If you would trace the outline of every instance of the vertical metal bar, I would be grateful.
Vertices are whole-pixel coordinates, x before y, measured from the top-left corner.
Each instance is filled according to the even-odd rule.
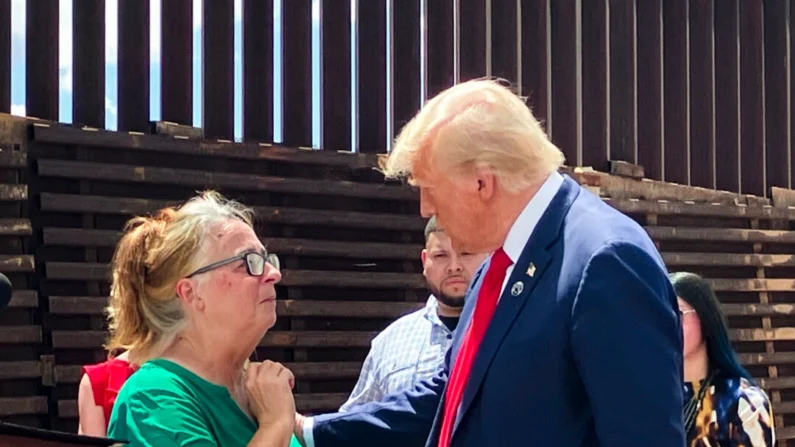
[[[430,0],[427,6],[426,24],[427,68],[426,98],[431,98],[454,83],[454,41],[455,37],[454,26],[455,21],[453,4],[451,0],[437,1]]]
[[[500,25],[492,28],[492,33],[490,37],[492,42],[492,75],[498,78],[505,79],[515,86],[518,82],[517,59],[517,28],[516,23],[519,19],[515,0],[492,0],[492,22]]]
[[[233,140],[234,134],[234,2],[230,0],[203,0],[202,47],[202,126],[205,138],[216,139]]]
[[[59,55],[59,13],[58,0],[27,0],[26,9],[26,116],[58,121]]]
[[[636,116],[637,116],[636,59],[635,41],[637,41],[635,25],[635,0],[610,0],[609,29],[609,131],[608,139],[609,155],[610,160],[621,160],[638,164],[637,153]]]
[[[773,186],[791,189],[790,164],[791,120],[789,102],[789,37],[788,22],[789,12],[788,7],[789,3],[772,0],[764,0],[764,88],[764,92],[765,114],[765,145],[768,150],[766,167],[767,177],[766,190]]]
[[[11,99],[11,4],[11,0],[0,0],[0,113],[10,113]]]
[[[288,0],[283,2],[282,10],[283,32],[283,49],[282,53],[283,75],[283,140],[286,145],[302,147],[312,147],[312,121],[312,64],[312,0]]]
[[[274,80],[273,53],[273,15],[274,7],[273,0],[243,0],[243,135],[245,141],[273,142],[273,84]]]
[[[460,13],[460,0],[453,0],[453,78],[453,84],[458,84],[460,81],[460,57],[461,41],[460,24],[461,20]]]
[[[421,106],[421,99],[420,42],[420,0],[400,0],[393,2],[392,16],[393,20],[393,90],[394,112],[392,121],[393,125],[393,135],[397,135],[403,126],[414,116]]]
[[[688,34],[689,30],[688,7],[688,0],[673,0],[664,2],[663,13],[664,46],[663,60],[665,93],[664,100],[665,176],[662,180],[683,184],[689,184],[689,146],[690,142],[689,123],[689,79]]]
[[[528,96],[528,104],[537,119],[541,121],[549,134],[550,130],[549,126],[550,112],[549,102],[551,94],[548,74],[550,69],[550,45],[548,21],[549,5],[547,0],[540,1],[532,1],[522,0],[521,17],[522,30],[521,34],[522,92]]]
[[[742,167],[741,193],[767,196],[766,180],[765,113],[764,94],[764,54],[763,11],[761,2],[740,1],[740,82],[741,110],[740,129],[741,152],[740,163]]]
[[[364,55],[359,61],[359,72],[365,76],[357,76],[359,86],[358,93],[359,107],[357,108],[359,136],[359,151],[373,153],[386,152],[387,144],[387,108],[389,93],[387,89],[387,61],[390,56],[391,50],[386,44],[388,30],[387,15],[387,4],[382,0],[358,0],[357,25],[359,32],[357,40],[358,52]],[[366,16],[367,20],[358,20]]]
[[[720,151],[720,156],[716,158],[716,187],[721,190],[740,192],[739,161],[740,140],[739,135],[740,124],[739,119],[740,108],[739,95],[739,36],[738,32],[739,22],[739,0],[716,1],[714,6],[715,46],[720,50],[715,52],[715,142]]]
[[[117,88],[118,110],[118,130],[144,132],[149,129],[150,113],[150,33],[149,25],[150,7],[149,1],[131,0],[118,0],[118,84]]]
[[[322,52],[321,56],[323,87],[321,91],[323,96],[322,111],[323,134],[321,148],[332,150],[351,150],[351,37],[350,33],[351,25],[351,6],[349,0],[321,0],[321,42]]]
[[[192,40],[193,4],[192,0],[167,0],[161,2],[161,40],[161,120],[168,121],[190,126],[193,121],[193,87],[192,66],[193,44]]]
[[[486,76],[487,72],[486,52],[487,44],[491,37],[486,32],[488,18],[486,14],[486,0],[459,0],[459,16],[460,28],[467,31],[459,35],[459,76],[458,81],[465,81]]]
[[[579,60],[580,50],[578,42],[579,32],[576,31],[579,23],[579,0],[557,0],[550,2],[551,29],[552,87],[552,108],[551,113],[554,125],[551,131],[552,140],[563,151],[568,164],[575,165],[581,162],[579,149],[581,145],[580,135],[581,131],[579,90],[580,86]]]
[[[714,99],[714,57],[713,48],[714,26],[714,4],[712,0],[692,0],[689,17],[690,37],[689,50],[690,68],[689,75],[690,139],[690,179],[692,185],[709,188],[715,188],[714,160],[715,156]]]
[[[73,61],[72,65],[73,75],[73,123],[86,125],[97,128],[105,128],[105,0],[80,0],[73,2]]]
[[[591,0],[582,4],[581,24],[582,68],[581,72],[582,106],[582,129],[583,137],[588,143],[587,149],[583,152],[581,162],[583,166],[590,166],[597,170],[605,170],[610,149],[608,132],[610,128],[609,108],[610,102],[610,65],[611,59],[608,20],[608,0]],[[624,53],[620,57],[627,58]]]

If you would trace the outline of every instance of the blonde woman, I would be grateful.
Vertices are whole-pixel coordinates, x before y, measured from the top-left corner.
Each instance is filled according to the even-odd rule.
[[[247,365],[248,358],[266,332],[275,322],[275,285],[281,278],[278,259],[267,251],[254,233],[251,210],[214,192],[205,192],[177,209],[166,208],[149,218],[137,217],[128,222],[113,259],[113,281],[109,308],[111,335],[108,351],[128,350],[130,362],[140,366],[122,387],[116,399],[108,428],[108,437],[129,441],[129,447],[226,446],[279,446],[298,445],[292,434],[295,421],[295,408],[291,388],[294,380],[290,371],[274,361]]]

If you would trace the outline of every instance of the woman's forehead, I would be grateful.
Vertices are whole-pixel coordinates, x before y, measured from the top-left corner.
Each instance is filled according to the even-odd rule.
[[[246,250],[254,249],[259,250],[263,248],[262,244],[251,227],[241,221],[235,219],[224,223],[213,228],[210,233],[214,243],[210,245],[217,250],[230,255],[236,254]]]

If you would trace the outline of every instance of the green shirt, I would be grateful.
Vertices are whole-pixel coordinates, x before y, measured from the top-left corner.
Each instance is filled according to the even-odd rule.
[[[211,383],[173,362],[163,359],[155,359],[147,362],[127,380],[117,396],[108,426],[108,437],[129,442],[128,447],[191,447],[216,446],[243,447],[248,444],[258,428],[257,424],[239,407],[225,387]],[[289,447],[301,447],[294,435]]]

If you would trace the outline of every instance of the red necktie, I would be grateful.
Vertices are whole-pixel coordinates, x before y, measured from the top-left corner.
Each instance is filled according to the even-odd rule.
[[[475,356],[496,308],[507,268],[512,264],[511,260],[500,247],[492,256],[489,268],[482,283],[471,322],[464,337],[447,385],[441,432],[438,447],[449,447],[451,439],[453,424],[456,418],[463,394]]]

